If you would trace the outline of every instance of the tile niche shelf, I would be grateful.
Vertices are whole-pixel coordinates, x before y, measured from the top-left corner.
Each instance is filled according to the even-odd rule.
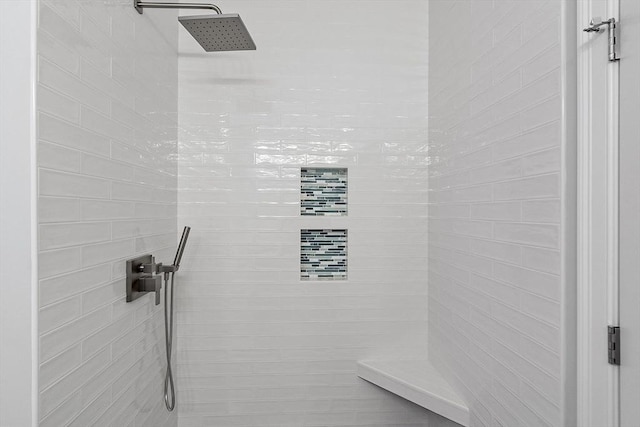
[[[404,360],[386,361],[366,360],[357,362],[357,375],[361,378],[403,398],[466,427],[469,427],[469,410],[465,402],[441,375],[437,369],[427,360]]]
[[[348,172],[347,168],[332,168],[310,167],[303,167],[301,170],[301,182],[300,207],[302,216],[347,216],[347,204]]]
[[[301,275],[300,279],[304,281],[317,280],[347,280],[347,241],[348,231],[345,229],[302,229],[300,232],[300,269]]]

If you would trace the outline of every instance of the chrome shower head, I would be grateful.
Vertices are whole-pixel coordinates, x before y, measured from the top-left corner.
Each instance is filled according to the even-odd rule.
[[[180,22],[207,52],[223,51],[256,50],[256,46],[242,20],[238,14],[222,14],[220,8],[214,4],[190,3],[148,2],[140,0],[133,0],[133,4],[138,13],[143,14],[143,8],[182,9],[204,9],[213,10],[218,14],[212,15],[206,15],[179,17]]]
[[[206,52],[223,51],[256,50],[256,46],[241,18],[238,14],[216,14],[212,15],[186,16],[178,18],[180,22],[203,48]]]

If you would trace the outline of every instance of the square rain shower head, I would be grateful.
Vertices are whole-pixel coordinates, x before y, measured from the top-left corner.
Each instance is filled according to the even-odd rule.
[[[212,15],[186,16],[178,18],[181,23],[207,52],[222,51],[256,50],[256,46],[242,20],[238,14],[214,14]]]

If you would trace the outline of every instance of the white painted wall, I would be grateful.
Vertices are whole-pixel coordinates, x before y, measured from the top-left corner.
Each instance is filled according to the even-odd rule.
[[[474,426],[561,426],[572,417],[562,411],[576,406],[567,400],[563,390],[572,389],[569,361],[574,353],[568,349],[574,339],[571,298],[575,297],[572,268],[575,252],[567,218],[575,218],[574,170],[568,166],[572,151],[567,122],[571,105],[567,97],[566,64],[576,60],[563,52],[561,31],[562,1],[467,0],[455,1],[433,0],[430,4],[430,56],[429,85],[430,133],[429,148],[433,161],[429,173],[429,356],[468,400]]]
[[[180,32],[179,223],[194,227],[179,276],[178,306],[178,374],[180,426],[283,426],[428,425],[429,413],[355,377],[356,360],[371,357],[413,357],[426,354],[427,164],[428,3],[423,0],[347,1],[284,0],[278,1],[236,1],[219,4],[226,13],[240,13],[258,46],[258,51],[205,54],[188,34]],[[300,282],[299,255],[300,228],[349,228],[349,279],[345,282]],[[310,165],[349,167],[349,215],[345,218],[299,217],[300,167]]]
[[[39,1],[38,66],[39,281],[40,317],[40,426],[175,426],[178,418],[164,409],[162,388],[165,365],[162,306],[155,306],[151,294],[131,303],[125,303],[125,259],[151,252],[161,261],[171,261],[176,242],[176,190],[177,24],[175,11],[148,11],[139,16],[128,0],[91,1],[63,0],[43,0]]]
[[[1,1],[0,6],[0,150],[0,426],[36,426],[37,422],[37,306],[36,270],[35,177],[35,71],[36,1]]]

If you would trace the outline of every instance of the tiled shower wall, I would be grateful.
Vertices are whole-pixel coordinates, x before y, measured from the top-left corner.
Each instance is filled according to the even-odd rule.
[[[178,290],[178,349],[179,423],[181,427],[228,426],[426,426],[430,414],[355,377],[355,363],[359,358],[426,355],[427,165],[427,2],[423,0],[363,1],[282,0],[278,1],[235,1],[220,5],[226,13],[240,13],[258,46],[258,51],[206,54],[185,32],[180,32],[179,222],[193,226],[190,245],[184,255]],[[300,281],[300,233],[301,229],[348,229],[348,281]],[[300,216],[301,167],[348,167],[348,216]]]
[[[164,338],[161,306],[155,306],[151,295],[130,303],[125,302],[125,260],[138,254],[153,253],[159,262],[171,259],[176,242],[176,189],[177,25],[175,12],[157,11],[139,15],[128,0],[90,1],[64,0],[39,1],[37,106],[38,110],[39,240],[40,425],[44,427],[77,426],[175,426],[178,418],[165,410],[162,395],[164,364]]]
[[[561,426],[561,297],[564,284],[561,278],[561,250],[562,246],[561,207],[562,140],[561,63],[571,58],[561,58],[560,33],[561,1],[453,0],[430,2],[430,153],[434,161],[429,172],[429,357],[461,391],[470,403],[473,426]]]

